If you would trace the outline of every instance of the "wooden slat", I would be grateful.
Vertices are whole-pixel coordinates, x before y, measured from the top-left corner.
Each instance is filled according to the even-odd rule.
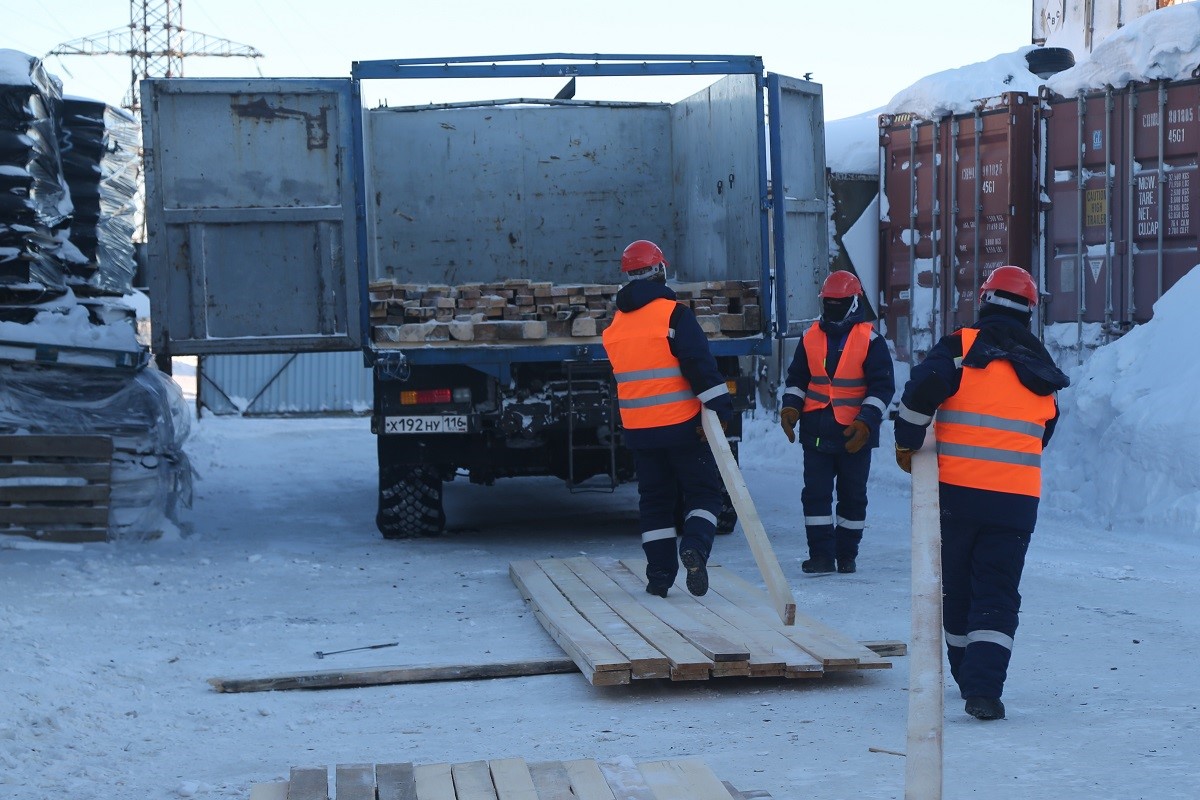
[[[370,764],[338,764],[335,769],[335,800],[376,800],[376,787],[374,766]]]
[[[42,463],[0,463],[0,479],[36,478],[81,479],[91,482],[108,480],[111,474],[111,464],[88,464]]]
[[[483,760],[451,765],[451,773],[457,800],[497,800],[497,794],[494,787],[488,762]]]
[[[414,767],[417,800],[456,800],[450,764],[446,763],[419,765]]]
[[[112,450],[112,438],[107,436],[85,435],[0,435],[0,456],[20,457],[35,456],[62,457],[97,460],[107,460],[111,458]]]
[[[7,525],[29,524],[46,525],[56,524],[65,525],[93,524],[100,525],[107,525],[109,511],[107,507],[88,506],[30,507],[0,506],[0,527]]]
[[[287,800],[328,800],[328,776],[326,768],[303,768],[293,767],[290,772]]]
[[[594,759],[579,759],[563,762],[571,783],[571,788],[578,800],[617,800]]]
[[[498,800],[538,800],[537,793],[528,766],[524,760],[520,758],[490,760],[489,765],[491,776]]]
[[[883,663],[890,667],[890,663],[879,659],[874,653],[858,644],[855,640],[805,615],[797,613],[795,625],[787,626],[771,618],[769,624],[823,663],[826,669],[836,665],[859,666]],[[771,609],[770,601],[765,594],[733,573],[720,566],[709,570],[712,589],[741,607],[748,609]]]
[[[650,788],[638,766],[629,757],[622,756],[613,759],[601,760],[597,763],[615,797],[621,800],[658,800],[654,791]]]
[[[229,693],[303,689],[352,688],[358,687],[439,681],[484,679],[579,672],[579,667],[571,659],[562,657],[519,661],[453,665],[397,666],[314,671],[259,678],[211,678],[207,681],[219,692]]]
[[[90,502],[103,501],[106,506],[110,488],[106,485],[64,485],[0,486],[0,503],[17,502],[22,504],[52,502]]]
[[[640,601],[606,575],[599,564],[586,558],[578,557],[565,560],[568,566],[587,583],[612,608],[644,638],[665,655],[670,663],[670,677],[674,680],[704,680],[709,677],[714,662],[677,632],[645,608]]]
[[[519,561],[510,563],[510,575],[550,635],[576,662],[585,676],[594,683],[594,674],[605,671],[624,672],[628,683],[629,661],[605,639],[571,606],[541,569],[532,561]]]
[[[538,800],[577,800],[571,789],[570,778],[565,768],[561,762],[536,762],[529,765],[531,776],[537,791]]]
[[[387,764],[378,764],[375,769],[377,784],[377,800],[417,800],[414,768],[411,763],[389,763]]]
[[[61,543],[76,543],[105,542],[107,538],[107,527],[81,528],[33,530],[22,528],[6,528],[0,527],[0,535],[19,535],[40,541],[49,541]]]
[[[730,794],[705,765],[695,760],[682,760],[680,761],[653,761],[640,764],[639,768],[659,800],[730,800]]]
[[[577,610],[615,647],[629,660],[632,678],[665,678],[670,676],[670,660],[656,648],[651,645],[573,571],[562,561],[550,559],[536,562]]]

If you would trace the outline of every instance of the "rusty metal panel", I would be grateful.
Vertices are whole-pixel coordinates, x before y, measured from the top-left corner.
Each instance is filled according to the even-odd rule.
[[[1012,264],[1039,272],[1035,232],[1039,207],[1036,185],[1037,119],[1035,100],[1021,93],[1009,93],[976,112],[929,121],[902,116],[881,116],[882,180],[887,209],[881,228],[881,279],[883,288],[885,333],[895,344],[900,359],[917,362],[940,337],[976,319],[978,287],[994,267]]]

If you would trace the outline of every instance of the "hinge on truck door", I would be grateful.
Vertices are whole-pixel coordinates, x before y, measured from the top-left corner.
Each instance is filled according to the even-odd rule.
[[[411,369],[404,353],[397,351],[385,351],[378,352],[375,363],[376,376],[383,380],[406,381],[410,378]]]

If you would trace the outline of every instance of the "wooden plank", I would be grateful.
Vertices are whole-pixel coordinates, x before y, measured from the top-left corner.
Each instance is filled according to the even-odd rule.
[[[328,793],[328,777],[326,768],[305,768],[293,767],[290,771],[287,796],[288,800],[329,800]]]
[[[497,794],[494,787],[488,762],[484,761],[474,761],[452,765],[451,773],[457,800],[497,800]]]
[[[417,800],[456,800],[450,763],[438,763],[438,764],[418,765],[414,767],[414,774]]]
[[[0,435],[0,456],[17,457],[37,456],[97,460],[110,460],[113,449],[111,437],[94,435],[33,435],[35,434]]]
[[[571,783],[571,788],[578,800],[616,800],[614,795],[595,760],[589,759],[580,759],[563,762]]]
[[[546,574],[532,561],[510,562],[510,576],[543,621],[543,625],[559,645],[574,659],[586,677],[594,672],[613,671],[630,671],[629,660],[594,629],[562,595]]]
[[[377,800],[417,800],[414,768],[413,763],[389,763],[376,765]]]
[[[718,566],[709,570],[712,589],[741,607],[749,610],[760,609],[770,625],[822,662],[827,669],[834,665],[860,665],[867,662],[890,664],[884,661],[849,637],[803,614],[797,614],[794,625],[785,625],[769,617],[770,601],[761,591],[730,571]]]
[[[577,800],[571,789],[570,778],[565,768],[561,762],[536,762],[529,765],[530,774],[536,788],[538,800]]]
[[[730,800],[730,794],[706,765],[695,759],[674,761],[653,761],[640,764],[639,768],[659,800]]]
[[[748,543],[767,587],[776,612],[784,624],[791,624],[795,621],[796,606],[795,599],[776,558],[739,468],[715,412],[706,408],[701,411],[702,424],[727,491],[736,510]]]
[[[19,535],[40,541],[49,541],[63,543],[78,543],[101,542],[107,541],[107,527],[95,527],[93,528],[81,528],[38,530],[11,528],[12,529],[0,528],[0,535]]]
[[[91,482],[100,481],[107,482],[111,474],[110,464],[23,463],[0,463],[0,479],[32,478],[79,479]]]
[[[635,763],[628,756],[621,756],[613,759],[598,760],[597,764],[614,795],[621,800],[658,800],[657,796],[647,783],[641,771]]]
[[[42,507],[9,507],[0,507],[0,526],[20,524],[29,525],[45,525],[54,524],[73,525],[86,524],[107,525],[109,512],[107,507],[84,506]]]
[[[905,797],[926,800],[941,800],[943,789],[943,735],[944,703],[941,536],[939,502],[938,468],[934,435],[931,427],[921,449],[912,454],[911,527],[911,619],[912,653],[910,659],[905,776]]]
[[[694,606],[689,593],[682,596],[677,592],[672,596],[661,598],[645,595],[654,602],[644,604],[648,610],[673,628],[714,662],[714,675],[719,662],[734,662],[745,665],[743,674],[749,675],[749,653],[745,646],[737,641],[732,641],[709,627],[697,622],[686,610],[686,606]],[[641,585],[641,579],[637,577],[637,561],[622,560],[619,567],[606,570],[606,574],[629,591]]]
[[[373,764],[340,764],[335,766],[335,800],[376,800],[375,770]]]
[[[65,485],[0,486],[0,503],[8,502],[29,503],[52,502],[102,502],[106,506],[110,493],[108,485]]]
[[[566,564],[554,559],[547,559],[536,562],[578,611],[629,660],[632,678],[665,678],[670,676],[670,660],[649,643],[573,571]]]
[[[491,778],[495,788],[498,800],[538,800],[536,790],[528,766],[522,758],[495,759],[489,762]]]
[[[612,608],[642,636],[669,659],[671,680],[703,680],[709,677],[714,662],[673,629],[651,613],[633,596],[609,577],[598,563],[583,557],[564,559],[568,567],[578,575]]]
[[[288,785],[288,781],[276,781],[266,783],[252,784],[249,797],[249,800],[287,800]]]
[[[877,655],[883,657],[902,657],[907,655],[907,644],[901,641],[889,640],[871,640],[859,642],[861,645],[869,649]]]
[[[368,686],[455,680],[470,680],[579,672],[579,668],[575,662],[565,656],[541,659],[477,664],[447,665],[396,666],[304,672],[263,678],[211,678],[207,680],[218,692],[229,693],[301,689],[353,688]]]

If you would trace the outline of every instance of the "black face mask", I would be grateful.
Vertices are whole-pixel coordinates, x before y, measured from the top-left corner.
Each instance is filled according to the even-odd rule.
[[[822,319],[827,322],[834,323],[843,321],[849,312],[853,304],[854,298],[846,297],[848,298],[826,298],[822,300]]]

